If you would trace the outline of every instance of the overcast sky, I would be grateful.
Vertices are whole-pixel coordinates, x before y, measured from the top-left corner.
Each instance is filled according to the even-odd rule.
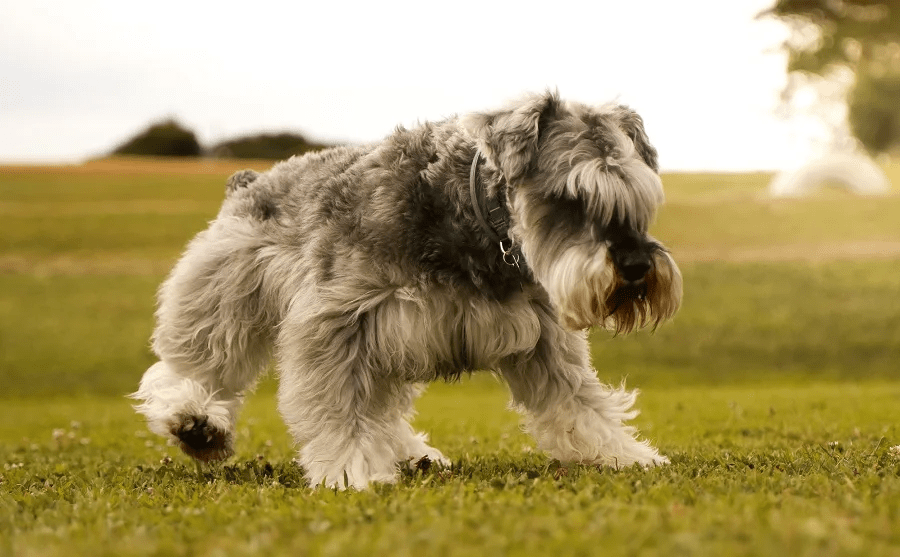
[[[226,2],[89,0],[32,0],[6,2],[0,16],[0,162],[76,162],[103,154],[154,121],[172,116],[195,131],[203,144],[260,131],[298,131],[314,139],[365,142],[381,139],[395,127],[498,106],[524,92],[556,88],[564,98],[599,104],[613,99],[630,105],[643,115],[664,169],[776,169],[795,165],[810,154],[809,140],[775,114],[785,79],[785,56],[778,49],[787,32],[779,22],[754,20],[773,0],[635,0],[631,1],[563,0],[492,2],[488,0],[343,2],[339,0]]]

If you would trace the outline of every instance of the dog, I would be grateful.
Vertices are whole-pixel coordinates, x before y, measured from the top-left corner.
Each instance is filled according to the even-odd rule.
[[[280,162],[267,172],[241,171],[229,179],[223,204],[215,220],[192,240],[160,289],[152,347],[159,360],[146,371],[134,396],[152,431],[172,439],[187,454],[201,461],[218,461],[233,454],[235,424],[244,396],[274,356],[279,373],[278,408],[299,448],[299,461],[311,486],[364,489],[373,482],[396,482],[400,464],[427,461],[449,467],[450,461],[409,424],[414,401],[427,381],[451,380],[474,370],[490,370],[503,377],[537,447],[559,461],[616,467],[660,465],[669,462],[629,425],[637,392],[601,384],[590,360],[586,329],[595,325],[620,333],[657,325],[675,314],[682,300],[682,275],[667,249],[646,232],[664,198],[655,149],[649,141],[639,114],[617,103],[596,107],[562,100],[554,91],[528,97],[501,109],[398,130],[376,145],[337,147]]]

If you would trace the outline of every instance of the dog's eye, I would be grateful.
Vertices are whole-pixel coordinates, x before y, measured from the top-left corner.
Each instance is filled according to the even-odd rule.
[[[549,226],[553,228],[565,227],[568,230],[582,230],[588,225],[588,217],[585,212],[582,203],[566,196],[548,196],[545,200],[545,207],[546,211],[542,220],[546,221]]]

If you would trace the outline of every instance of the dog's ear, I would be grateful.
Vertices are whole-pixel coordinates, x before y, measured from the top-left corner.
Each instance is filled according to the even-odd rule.
[[[645,163],[655,172],[659,171],[657,150],[651,144],[644,128],[643,120],[640,115],[629,107],[624,105],[620,105],[613,111],[619,122],[619,126],[634,143],[636,151]]]
[[[513,183],[525,176],[536,153],[542,120],[551,117],[559,109],[561,102],[557,93],[548,91],[544,94],[530,97],[503,110],[486,113],[474,113],[461,118],[462,127],[476,140],[479,149],[495,166],[501,170],[508,182]]]

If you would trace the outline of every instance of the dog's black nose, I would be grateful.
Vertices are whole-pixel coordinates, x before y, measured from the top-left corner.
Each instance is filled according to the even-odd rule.
[[[620,271],[623,278],[627,281],[634,282],[642,280],[651,268],[650,260],[642,256],[630,256],[623,259],[620,267]]]

